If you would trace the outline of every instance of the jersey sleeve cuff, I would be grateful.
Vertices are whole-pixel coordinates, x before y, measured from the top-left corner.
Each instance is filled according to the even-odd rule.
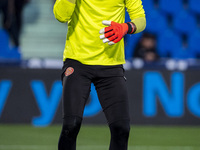
[[[135,24],[136,30],[134,33],[138,33],[143,31],[146,27],[146,18],[144,17],[140,17],[132,20],[130,21],[133,22]]]

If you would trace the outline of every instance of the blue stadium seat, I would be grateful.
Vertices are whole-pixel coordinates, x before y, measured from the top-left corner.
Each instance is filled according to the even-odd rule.
[[[152,0],[142,0],[142,2],[145,12],[148,13],[154,9],[155,9],[154,6],[154,1]]]
[[[174,15],[180,12],[183,8],[183,0],[159,0],[159,7],[162,12],[166,14]]]
[[[9,36],[7,32],[5,30],[1,29],[0,29],[0,59],[8,59],[6,60],[10,59],[19,60],[21,59],[21,54],[19,50],[19,47],[12,47],[9,43]]]
[[[178,47],[180,48],[176,49],[176,52],[171,54],[173,55],[171,57],[175,59],[186,59],[195,58],[195,53],[190,50],[189,48],[183,47]]]
[[[1,29],[0,30],[0,57],[3,57],[7,55],[7,51],[9,50],[8,44],[9,46],[9,38],[8,34],[5,30]]]
[[[169,57],[174,55],[174,53],[176,53],[178,49],[180,49],[181,46],[182,48],[182,41],[179,35],[177,34],[173,31],[169,29],[170,30],[167,30],[158,36],[158,40],[157,47],[158,52],[161,57]]]
[[[168,29],[167,21],[166,17],[165,17],[160,13],[156,10],[153,10],[147,14],[146,15],[147,22],[146,29],[147,32],[150,32],[154,34],[160,34],[164,31]]]
[[[200,55],[200,45],[199,47],[200,43],[200,31],[198,30],[196,31],[192,34],[189,35],[188,41],[188,45],[189,49],[195,53],[196,55]]]
[[[193,15],[186,11],[182,11],[177,15],[175,15],[173,19],[174,19],[173,22],[173,28],[177,31],[182,34],[189,34],[195,30],[196,30],[197,26],[197,21]]]
[[[189,0],[189,9],[193,11],[195,13],[200,14],[200,0]]]

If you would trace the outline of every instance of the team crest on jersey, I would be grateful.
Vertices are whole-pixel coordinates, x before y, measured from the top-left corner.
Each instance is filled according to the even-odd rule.
[[[68,67],[65,72],[65,76],[69,76],[70,75],[74,72],[74,68],[70,67]]]

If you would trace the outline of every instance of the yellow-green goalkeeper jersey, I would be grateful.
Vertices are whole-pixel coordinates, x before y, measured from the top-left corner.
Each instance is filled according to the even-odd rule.
[[[54,6],[54,14],[57,19],[61,22],[68,22],[68,30],[65,47],[63,55],[63,60],[66,60],[68,58],[77,60],[84,64],[89,65],[116,65],[125,63],[124,48],[124,43],[123,39],[119,42],[111,46],[102,42],[99,37],[100,36],[99,31],[106,26],[102,25],[102,20],[108,20],[113,21],[119,23],[124,23],[125,19],[125,9],[126,7],[131,19],[135,24],[137,29],[135,33],[140,32],[145,28],[146,24],[145,15],[141,0],[57,0]]]

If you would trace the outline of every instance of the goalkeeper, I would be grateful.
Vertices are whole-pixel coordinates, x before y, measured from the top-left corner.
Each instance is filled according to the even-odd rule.
[[[109,150],[125,150],[127,149],[130,126],[130,120],[128,106],[128,98],[126,84],[126,80],[124,76],[124,70],[122,64],[125,64],[124,51],[124,44],[123,37],[127,34],[133,34],[138,33],[144,30],[146,25],[145,15],[141,0],[56,0],[53,11],[56,19],[63,23],[68,22],[68,30],[63,58],[64,63],[62,76],[63,88],[63,125],[58,145],[58,150],[76,150],[76,139],[80,129],[82,120],[84,107],[89,96],[91,83],[94,83],[98,96],[109,126],[111,134],[110,146]],[[125,17],[125,9],[126,7],[132,22],[124,23]]]

